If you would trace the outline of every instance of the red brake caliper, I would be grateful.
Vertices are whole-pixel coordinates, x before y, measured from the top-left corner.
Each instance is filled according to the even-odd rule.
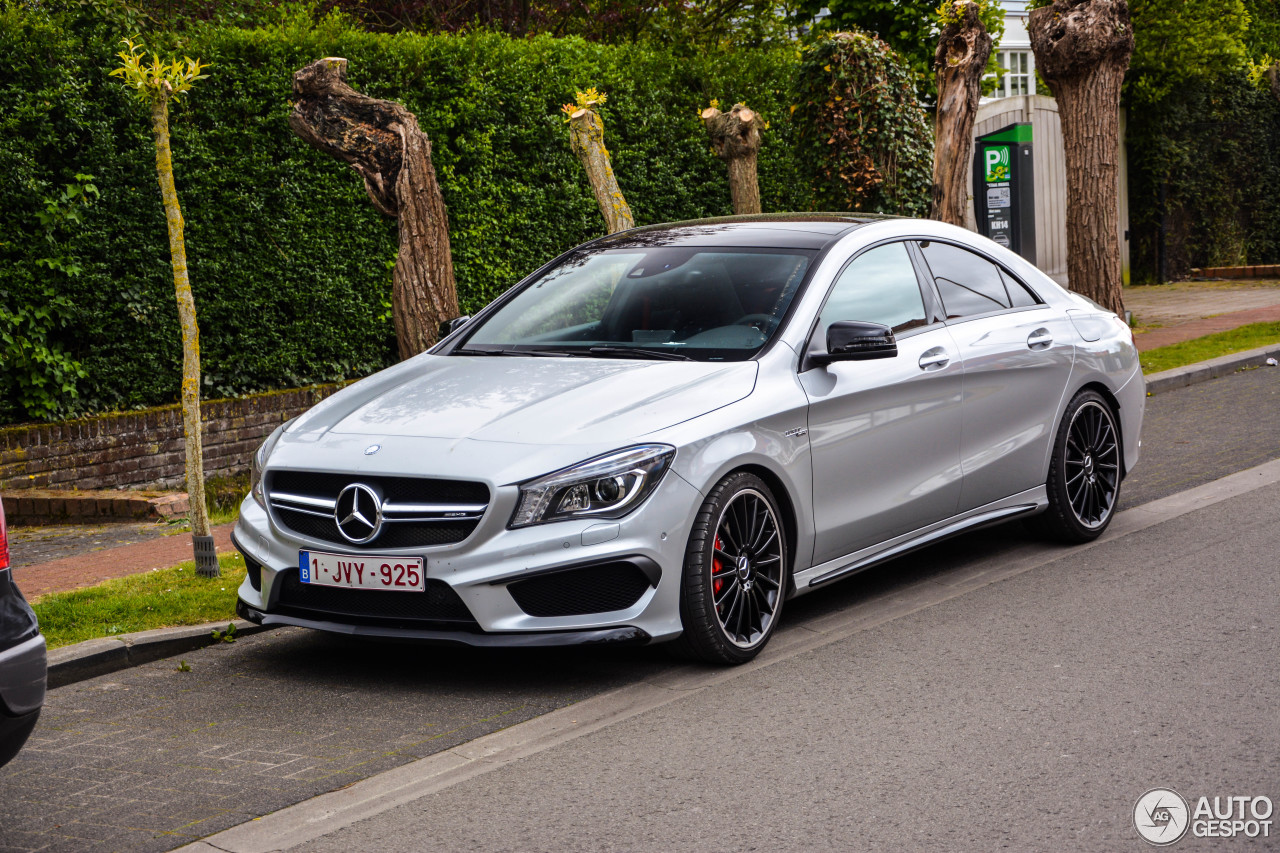
[[[713,594],[718,596],[721,591],[723,584],[723,579],[719,576],[723,570],[723,566],[721,560],[717,553],[713,558]],[[717,536],[714,543],[714,547],[718,551],[722,549],[721,539]]]

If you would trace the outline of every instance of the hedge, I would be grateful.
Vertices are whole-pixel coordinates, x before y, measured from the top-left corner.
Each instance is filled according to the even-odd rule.
[[[1268,89],[1251,83],[1243,69],[1225,69],[1219,79],[1185,84],[1159,102],[1130,107],[1127,135],[1131,207],[1131,273],[1133,283],[1160,282],[1159,246],[1162,220],[1164,228],[1165,276],[1173,279],[1184,277],[1195,267],[1280,264],[1280,110],[1280,104]]]
[[[462,310],[473,312],[554,254],[603,232],[603,222],[570,147],[558,108],[578,90],[595,85],[610,97],[601,111],[620,184],[640,224],[726,214],[731,203],[723,164],[712,155],[696,112],[711,100],[747,102],[770,122],[758,163],[765,210],[803,209],[811,203],[787,116],[798,52],[792,48],[685,56],[641,44],[612,46],[571,39],[366,33],[335,16],[316,21],[301,13],[259,30],[211,26],[151,37],[153,46],[211,62],[208,75],[171,113],[176,176],[184,212],[189,263],[199,313],[206,394],[220,396],[364,375],[392,363],[395,351],[389,314],[390,270],[396,251],[394,223],[372,209],[354,172],[296,140],[287,125],[291,72],[320,56],[346,56],[351,84],[370,95],[404,101],[429,135],[446,203]],[[0,422],[165,403],[177,398],[181,355],[166,239],[147,115],[106,72],[115,65],[123,25],[104,14],[111,4],[70,4],[67,9],[0,0],[0,341],[72,356],[83,365],[78,398],[45,389],[46,411],[24,401],[18,356],[0,370]],[[79,175],[91,175],[101,197],[48,239],[35,214]],[[76,276],[36,264],[53,254],[81,268]],[[49,305],[44,318],[13,319],[32,305]]]

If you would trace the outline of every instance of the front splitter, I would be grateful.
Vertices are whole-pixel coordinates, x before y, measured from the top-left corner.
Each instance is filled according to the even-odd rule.
[[[555,647],[607,644],[646,644],[653,638],[645,631],[632,625],[601,629],[531,633],[482,633],[459,631],[444,631],[359,624],[350,624],[263,612],[238,599],[236,607],[237,615],[253,623],[265,626],[293,626],[352,636],[414,641],[423,643],[502,648]]]

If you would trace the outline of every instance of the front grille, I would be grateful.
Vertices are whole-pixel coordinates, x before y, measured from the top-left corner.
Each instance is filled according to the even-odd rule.
[[[425,547],[450,544],[462,541],[476,528],[478,520],[459,523],[436,522],[416,524],[412,523],[384,524],[382,531],[374,540],[360,547],[402,548]],[[338,544],[348,549],[352,547],[341,535],[333,518],[323,518],[276,507],[276,515],[282,525],[301,535]]]
[[[385,500],[397,502],[450,503],[472,504],[489,502],[489,490],[485,483],[413,477],[387,476],[341,473],[324,473],[281,470],[268,473],[270,491],[291,492],[335,499],[342,489],[354,482],[361,482],[379,489]]]
[[[360,544],[362,548],[406,549],[447,545],[462,541],[473,532],[488,505],[490,494],[487,485],[478,482],[406,477],[290,471],[274,471],[267,474],[267,497],[277,521],[282,527],[301,536],[349,547],[352,543],[340,534],[334,514],[334,505],[343,489],[355,482],[369,486],[381,497],[385,519],[377,536]]]
[[[518,605],[526,614],[538,617],[571,616],[624,610],[634,605],[651,585],[649,578],[636,566],[627,562],[612,562],[552,573],[514,582],[508,585],[508,589]]]
[[[325,619],[337,616],[349,621],[388,626],[426,629],[479,631],[478,624],[456,592],[444,581],[428,578],[424,592],[390,591],[340,588],[301,582],[297,571],[285,571],[276,580],[280,585],[279,596],[272,611],[295,616]]]

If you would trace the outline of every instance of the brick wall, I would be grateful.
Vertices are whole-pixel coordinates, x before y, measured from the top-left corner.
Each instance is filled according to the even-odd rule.
[[[176,487],[184,482],[185,458],[181,407],[177,405],[110,414],[50,424],[27,424],[0,428],[0,489],[7,491],[22,489],[105,489],[128,486]],[[311,407],[343,386],[334,383],[202,403],[204,464],[207,478],[245,473],[250,467],[252,454],[274,427]]]

